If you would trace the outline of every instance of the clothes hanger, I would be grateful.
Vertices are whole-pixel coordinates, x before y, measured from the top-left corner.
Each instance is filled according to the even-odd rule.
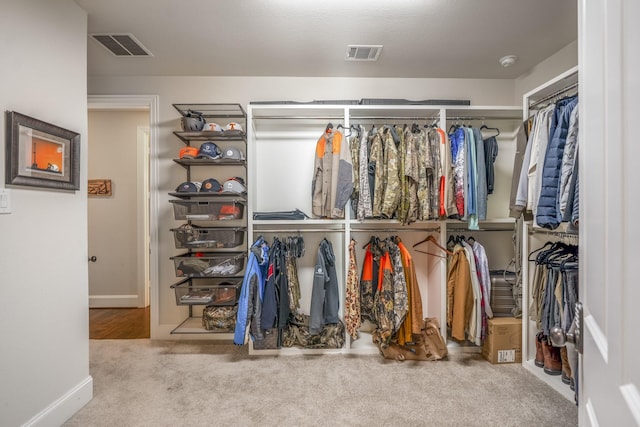
[[[453,252],[449,251],[447,248],[440,245],[433,235],[428,235],[426,238],[419,242],[413,245],[412,247],[415,248],[419,245],[426,242],[430,242],[432,243],[447,254],[449,255],[453,255]]]
[[[366,247],[370,245],[373,246],[379,246],[379,240],[377,236],[371,236],[369,240],[362,248],[363,249],[368,248]]]
[[[348,137],[352,135],[352,132],[351,128],[352,127],[348,128],[349,133],[343,132],[345,133],[343,133],[345,137]],[[338,124],[337,129],[343,129],[347,130],[342,124]]]
[[[551,241],[547,241],[543,246],[529,253],[528,257],[528,261],[533,262],[537,260],[535,259],[531,259],[531,255],[532,255],[541,251],[542,251],[550,245],[552,245],[552,243]]]
[[[492,130],[496,132],[496,134],[494,135],[487,136],[486,138],[492,137],[496,137],[500,135],[500,131],[498,128],[494,127],[489,127],[487,126],[483,123],[481,127],[480,128],[481,132],[483,130]]]
[[[332,132],[330,131],[332,131],[334,127],[332,123],[330,122],[329,122],[326,127],[325,129],[325,133],[328,134]]]
[[[429,252],[420,250],[419,249],[415,249],[416,252],[418,252],[426,254],[437,257],[445,259],[447,258],[446,256]]]

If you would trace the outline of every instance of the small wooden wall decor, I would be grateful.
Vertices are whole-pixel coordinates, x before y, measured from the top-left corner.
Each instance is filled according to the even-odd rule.
[[[88,196],[111,196],[112,194],[111,183],[111,179],[93,179],[88,181]]]

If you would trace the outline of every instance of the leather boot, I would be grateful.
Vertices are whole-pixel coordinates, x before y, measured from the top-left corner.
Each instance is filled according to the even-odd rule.
[[[563,383],[567,384],[571,384],[572,373],[568,358],[567,350],[568,349],[564,346],[560,348],[560,352],[562,367],[562,375],[561,379]]]
[[[544,367],[544,356],[542,346],[542,332],[539,332],[536,336],[536,353],[534,361],[535,366],[540,367],[540,368]]]
[[[560,353],[560,349],[556,347],[549,343],[546,338],[543,338],[541,342],[543,351],[544,363],[544,373],[551,375],[561,375],[562,371],[562,363]]]

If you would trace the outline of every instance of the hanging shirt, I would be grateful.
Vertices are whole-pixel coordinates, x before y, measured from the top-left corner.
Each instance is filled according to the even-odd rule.
[[[477,201],[478,195],[477,182],[478,178],[476,156],[476,145],[473,130],[470,128],[464,128],[467,137],[466,144],[466,163],[467,179],[466,184],[467,194],[465,199],[466,215],[469,230],[475,230],[479,229],[477,211]]]
[[[368,174],[369,175],[368,169],[369,163],[367,142],[369,133],[365,130],[364,126],[360,126],[360,132],[361,136],[359,146],[359,151],[358,155],[359,159],[359,172],[358,176],[359,182],[359,191],[356,215],[359,220],[372,217],[373,216],[371,191]]]
[[[484,167],[486,175],[487,190],[487,194],[492,194],[494,190],[495,179],[495,175],[494,164],[498,154],[498,144],[495,136],[491,136],[484,140],[481,145],[483,146],[484,152]],[[478,161],[480,165],[480,158]]]
[[[440,144],[439,151],[440,169],[439,192],[439,217],[446,218],[455,211],[455,204],[453,188],[453,176],[451,144],[447,135],[443,129],[437,128]]]
[[[428,219],[437,219],[439,214],[439,189],[440,167],[440,139],[438,132],[434,129],[430,129],[427,133],[427,155],[428,161],[426,165],[427,169],[427,179],[429,203],[429,214]]]
[[[380,217],[381,215],[384,197],[384,188],[386,184],[384,179],[385,173],[383,144],[382,139],[378,131],[372,130],[370,133],[371,145],[370,143],[369,166],[369,172],[370,180],[373,175],[374,188],[373,186],[373,198],[372,211],[373,217]]]
[[[419,213],[418,188],[420,177],[419,172],[418,143],[420,137],[409,128],[404,131],[404,138],[406,150],[404,166],[408,204],[407,211],[404,224],[409,224],[415,221],[419,218]]]
[[[378,287],[374,298],[375,316],[378,331],[381,340],[385,343],[389,343],[394,331],[394,300],[393,277],[393,271],[390,254],[385,250],[380,260],[380,267],[378,281]]]
[[[407,286],[400,251],[397,245],[393,242],[387,241],[388,250],[390,255],[393,272],[393,333],[397,332],[405,319],[409,308]]]
[[[345,299],[345,309],[344,319],[347,332],[353,340],[358,338],[358,330],[361,325],[360,298],[360,290],[358,278],[355,247],[356,241],[352,239],[349,245],[349,262],[346,286]]]
[[[418,220],[425,220],[429,219],[430,211],[429,187],[427,169],[431,167],[430,162],[430,158],[428,155],[428,147],[427,134],[422,130],[418,130],[416,134],[418,139],[417,143],[418,151],[418,180],[417,197],[419,205],[418,212]]]
[[[383,143],[384,157],[384,179],[385,185],[383,189],[384,193],[381,211],[382,218],[390,218],[394,217],[400,198],[400,194],[399,161],[399,157],[398,148],[394,139],[395,133],[390,127],[386,126],[380,130]]]
[[[465,132],[463,128],[457,128],[455,132],[450,136],[452,156],[452,161],[454,172],[454,196],[458,218],[463,218],[465,214]]]
[[[487,216],[487,201],[488,197],[487,180],[486,164],[484,144],[481,132],[479,128],[473,128],[474,139],[476,146],[477,184],[477,216],[480,221],[485,220]]]
[[[374,305],[374,298],[377,290],[378,264],[374,262],[374,256],[371,242],[367,245],[360,278],[360,305],[361,321],[368,320],[375,322]]]

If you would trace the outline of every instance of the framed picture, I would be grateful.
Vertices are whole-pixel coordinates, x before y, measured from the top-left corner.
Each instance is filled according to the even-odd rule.
[[[8,111],[5,113],[6,127],[6,184],[48,188],[64,190],[79,190],[80,160],[80,134],[16,112]]]

